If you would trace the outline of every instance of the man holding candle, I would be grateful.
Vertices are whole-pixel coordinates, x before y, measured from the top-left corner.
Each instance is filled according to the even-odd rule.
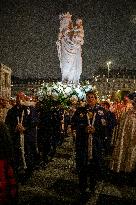
[[[90,187],[91,191],[95,189],[96,182],[98,179],[102,179],[103,175],[105,175],[105,170],[103,154],[104,152],[104,140],[106,136],[107,125],[108,123],[107,118],[107,114],[106,110],[97,103],[97,96],[94,91],[89,91],[86,95],[86,106],[77,108],[77,109],[72,119],[72,126],[76,133],[75,149],[76,153],[76,167],[78,172],[80,192],[84,194],[86,192],[87,184],[87,176],[89,176],[90,180]]]

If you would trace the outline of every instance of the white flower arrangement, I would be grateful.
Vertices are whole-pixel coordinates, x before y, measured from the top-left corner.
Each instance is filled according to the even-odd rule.
[[[70,84],[59,82],[43,83],[37,93],[37,95],[40,101],[44,100],[48,100],[49,99],[54,101],[58,101],[61,104],[65,106],[67,106],[69,102],[73,101],[74,100],[78,101],[79,100],[85,99],[86,93],[86,92],[93,89],[91,85],[90,85],[88,81],[85,81],[80,84],[76,85],[77,84]]]

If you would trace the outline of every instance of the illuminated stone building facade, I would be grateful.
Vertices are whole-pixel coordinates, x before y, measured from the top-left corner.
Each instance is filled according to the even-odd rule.
[[[1,64],[0,65],[0,97],[2,98],[9,99],[11,96],[11,69],[5,65]]]

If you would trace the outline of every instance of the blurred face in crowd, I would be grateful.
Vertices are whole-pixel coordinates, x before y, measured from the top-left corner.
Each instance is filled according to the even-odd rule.
[[[107,110],[111,109],[110,108],[110,104],[108,102],[105,102],[101,103],[101,106]]]
[[[31,99],[29,98],[31,97],[25,96],[26,97],[22,99],[23,103],[25,101],[30,102]]]
[[[103,107],[107,110],[109,110],[109,106],[105,105]]]
[[[21,105],[22,103],[23,105],[26,100],[25,98],[26,98],[25,94],[23,92],[19,92],[21,93],[17,94],[16,99],[16,104]]]
[[[97,97],[93,94],[90,93],[86,95],[86,101],[89,106],[95,106],[97,102]]]

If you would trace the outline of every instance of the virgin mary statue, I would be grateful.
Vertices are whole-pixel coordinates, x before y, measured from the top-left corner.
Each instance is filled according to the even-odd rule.
[[[57,45],[58,54],[62,76],[62,82],[75,83],[75,84],[79,83],[81,72],[82,74],[82,55],[81,57],[82,50],[81,46],[83,45],[84,41],[83,42],[84,32],[81,19],[77,19],[74,27],[72,22],[70,13],[68,12],[65,14],[63,14],[59,16],[60,22],[60,31],[58,36]]]

